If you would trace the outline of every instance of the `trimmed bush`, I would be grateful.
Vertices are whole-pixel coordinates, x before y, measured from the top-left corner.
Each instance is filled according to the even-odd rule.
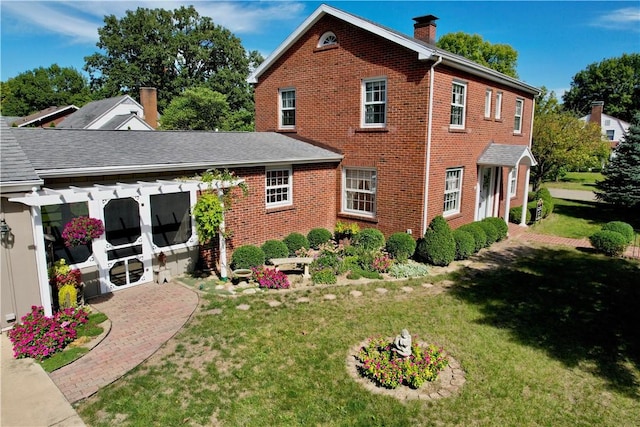
[[[543,201],[542,217],[545,218],[553,212],[554,206],[554,202],[549,190],[547,188],[541,187],[535,194],[535,199],[536,203],[538,199],[542,199]]]
[[[385,246],[385,240],[384,236],[380,230],[373,228],[367,228],[360,231],[354,238],[353,245],[359,248],[371,251],[377,251],[381,249]]]
[[[609,230],[600,230],[588,238],[595,249],[609,256],[619,256],[623,254],[626,248],[627,244],[625,236],[617,232]]]
[[[522,210],[522,206],[517,206],[519,207],[514,207],[510,209],[509,214],[509,220],[511,223],[520,224],[521,222]],[[531,217],[532,219],[531,213],[529,209],[527,209],[526,216],[526,223],[529,224],[531,223]]]
[[[314,249],[318,249],[320,245],[325,243],[332,239],[333,235],[330,231],[324,228],[315,228],[310,230],[307,237],[310,247]]]
[[[294,232],[285,237],[283,241],[289,249],[289,255],[295,255],[296,251],[302,248],[309,249],[310,247],[307,237],[299,233]]]
[[[359,268],[355,268],[347,274],[346,278],[350,280],[357,280],[364,277],[365,278],[375,280],[379,280],[383,278],[381,274],[376,271],[370,271]]]
[[[273,258],[284,258],[289,256],[289,250],[287,246],[284,242],[277,240],[269,240],[261,246],[262,251],[264,252],[267,263],[269,263],[269,260]]]
[[[468,232],[464,230],[457,229],[452,231],[456,245],[456,249],[455,260],[463,260],[468,258],[474,253],[475,247],[475,240],[473,236]]]
[[[629,244],[634,240],[635,234],[632,226],[626,222],[618,221],[611,221],[602,226],[602,230],[606,230],[618,232],[625,237],[627,243]]]
[[[253,267],[258,267],[264,265],[265,261],[265,254],[261,248],[251,245],[245,245],[239,247],[232,253],[231,264],[232,269],[250,269]]]
[[[390,236],[386,243],[386,251],[395,259],[400,262],[404,262],[413,256],[417,244],[412,236],[404,232],[397,232]]]
[[[440,266],[447,266],[454,260],[456,251],[456,245],[450,228],[445,219],[441,216],[436,216],[431,222],[422,240],[418,243],[416,253],[427,262],[433,265]]]
[[[333,271],[329,269],[323,269],[325,270],[316,271],[311,274],[311,279],[314,284],[333,284],[337,283],[337,278]]]
[[[485,232],[486,236],[486,240],[485,247],[489,247],[490,246],[497,241],[498,233],[494,225],[488,222],[480,221],[475,221]]]
[[[504,219],[496,217],[488,217],[482,220],[482,221],[490,223],[496,228],[498,235],[496,241],[500,241],[506,238],[508,233],[508,226],[504,220]]]
[[[470,223],[462,226],[457,229],[461,230],[466,231],[470,233],[474,238],[475,244],[474,253],[477,253],[478,251],[486,246],[487,237],[484,230],[478,223],[474,222],[475,223]]]
[[[340,259],[336,253],[328,252],[324,252],[310,264],[310,269],[313,271],[319,271],[328,269],[335,273],[339,271],[341,263]]]

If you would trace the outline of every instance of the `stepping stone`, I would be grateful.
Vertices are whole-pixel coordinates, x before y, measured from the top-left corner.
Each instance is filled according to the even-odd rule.
[[[363,293],[359,291],[355,290],[354,290],[350,292],[350,295],[356,298],[357,298],[363,295]]]
[[[215,308],[217,309],[213,309],[207,312],[207,314],[218,315],[222,314],[223,310],[219,308]]]
[[[426,288],[430,288],[434,286],[432,283],[424,283],[423,282],[422,287]]]
[[[442,284],[440,285],[447,287],[445,286],[450,286],[455,284],[455,282],[451,280],[445,280],[439,283]]]
[[[220,284],[215,286],[215,290],[221,290],[225,289],[225,285]]]
[[[324,294],[324,299],[329,300],[334,300],[336,299],[336,295],[332,294],[326,294],[325,296]]]
[[[274,300],[269,300],[271,301],[267,301],[267,304],[271,307],[276,307],[281,305],[282,303],[278,301]]]
[[[385,294],[389,291],[385,288],[376,288],[375,291],[380,294]]]
[[[235,307],[239,310],[246,311],[250,309],[250,306],[246,304],[242,304]]]
[[[296,300],[297,303],[306,303],[310,302],[310,299],[307,297],[301,297]]]
[[[241,292],[244,294],[253,294],[257,293],[257,290],[254,288],[247,288],[249,289],[245,289]]]
[[[411,287],[404,287],[400,288],[405,292],[408,293],[413,292],[413,288]]]

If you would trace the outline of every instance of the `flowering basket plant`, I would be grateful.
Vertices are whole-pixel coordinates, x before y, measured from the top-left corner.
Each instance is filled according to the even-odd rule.
[[[100,237],[104,232],[104,225],[100,219],[92,218],[87,216],[75,217],[65,225],[62,234],[66,246],[71,247],[89,244],[94,239]]]
[[[259,287],[263,288],[272,289],[287,289],[290,287],[290,283],[286,274],[281,271],[276,270],[262,267],[258,268],[254,267],[251,269],[255,278],[258,283]]]

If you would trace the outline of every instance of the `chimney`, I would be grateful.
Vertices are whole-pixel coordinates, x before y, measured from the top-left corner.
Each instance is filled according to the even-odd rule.
[[[154,129],[157,129],[158,125],[157,120],[158,113],[157,104],[157,92],[156,88],[150,87],[140,87],[140,99],[144,112],[144,119],[146,123]]]
[[[433,15],[422,16],[413,18],[414,21],[416,21],[414,25],[414,38],[425,42],[431,44],[435,44],[436,40],[436,25],[435,21],[439,18]]]
[[[590,114],[589,122],[595,123],[599,126],[601,126],[601,118],[603,111],[604,102],[602,101],[595,101],[590,105],[592,105],[591,116]]]

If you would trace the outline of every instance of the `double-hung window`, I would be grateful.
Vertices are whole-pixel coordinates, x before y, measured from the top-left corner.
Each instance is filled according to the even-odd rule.
[[[279,127],[282,129],[291,129],[295,128],[296,122],[296,93],[295,89],[290,88],[288,89],[281,89],[279,92],[280,103],[279,104],[280,115],[280,120]]]
[[[386,124],[386,104],[387,96],[386,89],[387,83],[385,78],[377,78],[375,79],[367,79],[362,81],[362,98],[363,102],[362,109],[362,127],[384,127]]]
[[[497,92],[496,95],[495,119],[496,120],[501,120],[502,104],[503,93],[501,92]]]
[[[372,217],[375,216],[376,208],[376,194],[377,182],[376,171],[373,169],[365,169],[343,168],[343,212]]]
[[[523,108],[524,100],[522,99],[516,99],[515,113],[514,120],[514,133],[521,133],[522,131],[522,120]]]
[[[454,82],[452,86],[451,111],[450,124],[450,128],[464,129],[465,125],[466,92],[466,84],[458,82]]]
[[[460,212],[461,196],[461,192],[463,172],[463,168],[446,169],[444,199],[443,214],[445,216],[455,214]]]
[[[492,96],[493,93],[491,89],[487,89],[485,95],[485,110],[484,117],[489,120],[491,116]]]
[[[266,207],[272,207],[286,206],[292,204],[292,171],[290,167],[286,168],[270,168],[266,170]]]
[[[517,187],[518,169],[516,168],[512,168],[509,174],[510,197],[515,197],[517,192]]]

